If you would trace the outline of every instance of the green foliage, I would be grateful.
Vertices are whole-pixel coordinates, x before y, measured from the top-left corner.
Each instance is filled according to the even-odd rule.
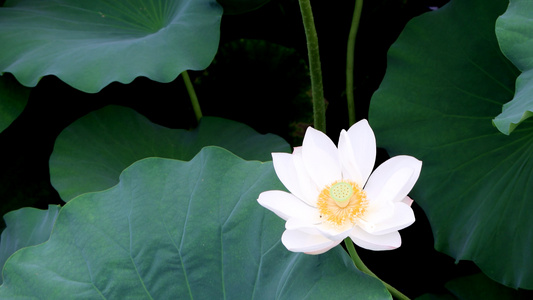
[[[49,205],[48,210],[41,210],[33,208],[24,208],[4,214],[4,220],[6,224],[6,229],[1,233],[0,254],[0,266],[4,266],[5,261],[16,251],[25,247],[36,245],[44,242],[48,240],[59,211],[60,207],[56,205]]]
[[[516,80],[516,87],[514,98],[503,106],[503,112],[496,117],[493,121],[500,131],[508,135],[522,122],[533,115],[533,16],[530,14],[533,9],[530,1],[524,0],[511,0],[507,11],[496,20],[496,33],[502,51],[506,56],[522,73]]]
[[[6,76],[0,76],[0,132],[7,128],[20,114],[23,110],[26,105],[29,95],[30,89],[26,88],[22,86],[15,80],[10,77]]]
[[[494,300],[507,299],[526,299],[525,294],[523,298],[522,297],[520,292],[516,290],[508,288],[493,281],[481,273],[476,274],[454,279],[446,284],[446,288],[452,292],[457,298],[462,300],[475,299]]]
[[[0,298],[23,297],[60,298],[65,295],[74,298],[99,298],[170,299],[178,297],[206,299],[304,299],[323,299],[335,293],[336,299],[350,299],[355,295],[364,299],[391,298],[380,282],[356,270],[348,256],[340,247],[320,257],[288,252],[278,239],[283,229],[283,221],[260,206],[256,200],[261,191],[282,188],[270,163],[243,160],[220,148],[210,147],[204,149],[189,162],[157,158],[147,158],[132,165],[121,174],[119,184],[105,191],[85,194],[72,200],[61,209],[49,241],[40,245],[23,249],[15,253],[7,262],[3,270],[4,283],[0,288]]]
[[[111,2],[107,1],[61,0],[46,1],[32,0],[8,1],[0,10],[0,40],[3,45],[9,45],[0,52],[0,72],[11,72],[23,85],[33,87],[44,75],[54,75],[75,88],[90,93],[97,92],[113,81],[129,83],[136,77],[143,76],[159,82],[170,82],[185,70],[199,70],[207,67],[215,55],[219,39],[219,29],[222,10],[215,0],[178,0],[168,1],[152,0]]]
[[[530,181],[533,174],[533,122],[527,121],[510,136],[503,135],[492,126],[491,119],[511,96],[517,72],[500,52],[494,32],[494,21],[505,9],[507,1],[454,1],[440,10],[412,19],[388,53],[388,69],[382,84],[371,100],[370,122],[376,132],[378,144],[392,154],[409,154],[421,159],[424,163],[421,176],[413,192],[412,198],[423,207],[432,225],[436,249],[450,255],[458,260],[473,260],[489,278],[511,287],[533,289],[533,258],[531,254],[533,220],[527,212],[533,211],[533,186]]]
[[[290,152],[289,144],[279,136],[258,133],[279,132],[294,146],[300,145],[303,131],[312,121],[312,99],[305,56],[307,52],[297,1],[277,1],[262,8],[278,17],[245,13],[262,7],[269,0],[137,0],[117,1],[49,0],[0,0],[0,63],[0,138],[17,133],[17,125],[27,120],[32,103],[44,103],[42,76],[53,75],[96,100],[83,118],[67,116],[63,126],[50,135],[57,138],[48,163],[50,174],[40,185],[19,183],[26,192],[8,199],[2,192],[3,209],[47,194],[67,203],[62,207],[45,204],[47,211],[29,207],[7,213],[0,244],[0,265],[4,266],[0,298],[84,298],[315,299],[391,299],[381,283],[357,270],[340,245],[320,256],[291,253],[280,242],[284,222],[255,201],[261,191],[283,188],[273,171],[270,152]],[[370,105],[369,117],[380,147],[384,147],[390,155],[409,154],[423,161],[422,175],[410,196],[422,207],[431,225],[436,249],[458,260],[472,260],[484,273],[443,281],[450,294],[424,292],[420,299],[529,299],[526,292],[514,288],[533,290],[533,221],[528,214],[533,210],[533,118],[533,71],[532,6],[528,0],[466,1],[452,0],[447,6],[412,19],[388,52],[387,72]],[[172,129],[155,124],[142,115],[143,111],[112,105],[99,109],[113,87],[98,93],[112,82],[129,83],[140,76],[168,84],[185,70],[205,70],[192,76],[204,115],[199,124],[186,123],[185,129]],[[341,36],[340,43],[321,43],[325,88],[328,107],[328,124],[344,124],[345,103],[335,102],[343,96],[344,73],[331,74],[345,57],[342,29],[348,31],[351,5],[329,3],[314,1],[319,42]],[[371,71],[362,72],[360,68],[382,44],[393,28],[389,24],[386,35],[376,24],[387,23],[417,2],[387,0],[365,4],[358,38],[367,43],[356,42],[356,106],[367,109],[363,93],[370,95],[379,62],[369,62]],[[149,102],[159,95],[152,86],[133,96],[120,94],[105,104]],[[41,118],[19,134],[22,140],[52,118],[44,111]],[[41,153],[48,159],[49,150],[41,140],[27,143],[28,153]],[[17,171],[23,179],[35,176],[33,160],[28,160],[28,169]],[[0,145],[5,149],[14,149],[19,140],[12,138]],[[257,18],[264,28],[238,23]],[[386,264],[387,275],[407,272]],[[4,165],[12,159],[14,150],[2,157]],[[11,181],[3,180],[1,192],[9,188]],[[221,35],[221,28],[239,28]],[[11,178],[9,167],[2,178]],[[339,132],[327,132],[336,140]]]
[[[104,190],[118,183],[120,172],[136,161],[148,157],[162,157],[189,160],[205,146],[214,145],[226,148],[245,159],[267,161],[271,160],[271,152],[290,152],[290,147],[283,139],[271,134],[261,135],[246,125],[223,119],[211,117],[204,117],[197,128],[191,131],[180,129],[171,129],[152,123],[145,117],[128,108],[116,106],[109,106],[100,110],[92,112],[70,125],[58,136],[50,160],[51,182],[62,198],[66,202],[83,193]]]
[[[513,299],[529,299],[532,294],[526,291],[513,289],[502,285],[490,279],[482,273],[477,273],[475,274],[456,278],[446,283],[445,286],[449,293],[431,294],[425,294],[420,297],[417,297],[416,300],[464,300],[477,299],[490,300]]]

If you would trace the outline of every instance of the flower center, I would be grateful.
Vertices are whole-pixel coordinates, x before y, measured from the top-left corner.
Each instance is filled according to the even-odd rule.
[[[329,190],[330,195],[333,200],[335,200],[335,201],[338,206],[343,208],[347,206],[351,197],[354,193],[354,191],[352,187],[349,183],[345,182],[338,182],[334,184],[333,184]]]
[[[349,181],[337,181],[323,189],[320,193],[318,199],[317,206],[322,219],[327,223],[336,227],[345,225],[349,223],[353,224],[356,219],[364,214],[367,205],[366,194],[356,183]]]

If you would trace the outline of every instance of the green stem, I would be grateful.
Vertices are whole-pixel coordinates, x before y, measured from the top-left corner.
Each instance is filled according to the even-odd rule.
[[[187,91],[189,95],[190,99],[197,121],[198,121],[202,118],[202,114],[198,99],[194,89],[193,85],[187,72],[188,71],[183,71],[181,74],[185,84]]]
[[[356,267],[361,271],[381,281],[387,289],[395,299],[405,300],[409,300],[409,298],[399,291],[387,283],[382,280],[371,271],[363,262],[358,255],[356,251],[353,243],[350,238],[346,238],[344,241],[347,249]]]
[[[311,7],[310,0],[299,0],[299,3],[307,41],[307,45],[309,60],[309,65],[312,90],[312,95],[314,118],[314,128],[325,133],[326,131],[326,121],[324,97],[323,88],[322,77],[317,34],[315,28],[313,15]]]
[[[353,125],[356,121],[355,105],[354,94],[354,62],[355,42],[358,29],[360,21],[362,8],[363,4],[363,0],[356,0],[355,5],[353,17],[348,39],[347,52],[346,75],[346,87],[347,101],[349,121],[349,126]]]

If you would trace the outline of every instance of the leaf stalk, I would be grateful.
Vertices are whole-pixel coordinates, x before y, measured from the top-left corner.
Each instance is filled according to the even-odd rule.
[[[402,300],[410,300],[409,298],[392,286],[382,280],[369,269],[363,262],[358,255],[351,239],[349,237],[344,240],[344,242],[352,260],[357,268],[364,273],[373,277],[381,281],[382,283],[387,289],[395,299]]]
[[[192,83],[187,71],[183,71],[181,74],[185,84],[187,91],[189,95],[193,110],[197,121],[199,122],[203,115],[200,106],[199,102]]]
[[[326,131],[326,118],[322,76],[320,59],[318,41],[310,0],[299,0],[301,14],[306,36],[308,53],[309,67],[311,80],[314,124],[314,128],[325,133]]]
[[[356,123],[355,97],[354,96],[354,69],[355,43],[360,21],[363,4],[363,0],[356,0],[354,10],[351,26],[348,38],[347,49],[346,72],[346,89],[347,103],[349,122],[349,126],[350,126]]]

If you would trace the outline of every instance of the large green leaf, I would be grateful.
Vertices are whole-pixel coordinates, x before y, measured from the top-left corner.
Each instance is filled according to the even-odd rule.
[[[55,75],[73,87],[86,92],[96,92],[115,80],[127,84],[139,75],[161,82],[169,82],[176,78],[182,71],[190,69],[195,70],[206,68],[214,57],[218,46],[220,21],[222,13],[220,5],[214,0],[137,0],[117,1],[53,0],[49,1],[31,0],[6,1],[4,8],[0,7],[0,43],[3,47],[0,53],[0,72],[11,72],[25,86],[35,86],[41,77],[47,75]]]
[[[480,299],[487,300],[518,299],[527,299],[526,292],[509,288],[499,284],[491,280],[483,274],[479,273],[476,274],[458,278],[446,283],[446,288],[449,290],[460,300]]]
[[[388,68],[382,84],[373,96],[370,109],[370,122],[376,133],[378,145],[387,149],[390,155],[404,154],[413,155],[423,161],[422,173],[412,193],[413,199],[421,205],[430,220],[437,250],[444,252],[459,260],[472,260],[491,278],[508,286],[533,289],[533,218],[529,215],[533,208],[533,123],[527,120],[510,137],[500,133],[492,124],[491,119],[513,95],[513,86],[518,72],[499,50],[494,31],[494,21],[507,7],[507,1],[453,1],[437,11],[425,14],[410,21],[388,53]]]
[[[271,160],[271,152],[290,152],[290,146],[281,138],[271,134],[261,135],[246,125],[225,119],[210,117],[204,117],[197,128],[191,131],[180,129],[170,129],[153,123],[132,109],[118,106],[109,106],[97,111],[92,112],[76,121],[65,129],[57,138],[50,160],[51,183],[64,201],[68,201],[76,196],[87,192],[98,191],[111,187],[117,183],[120,173],[127,167],[139,159],[153,156],[189,160],[205,146],[214,145],[228,149],[244,159],[266,161]]]
[[[448,289],[449,293],[441,294],[425,294],[415,299],[418,300],[472,300],[476,299],[493,300],[531,299],[533,295],[533,291],[522,290],[518,290],[507,287],[497,283],[481,273],[455,278],[445,284],[445,287]]]
[[[0,133],[5,129],[18,117],[25,107],[27,103],[30,91],[31,90],[22,86],[15,80],[6,76],[0,76]]]
[[[506,134],[510,134],[516,127],[520,123],[533,115],[533,3],[529,0],[511,0],[506,12],[497,19],[496,26],[496,34],[502,51],[510,61],[514,63],[517,68],[523,72],[517,79],[514,98],[503,106],[503,111],[494,119],[494,123],[500,131]]]
[[[313,256],[287,251],[279,240],[284,228],[284,221],[259,205],[256,200],[261,191],[283,188],[276,176],[271,162],[246,161],[220,148],[209,146],[188,162],[159,158],[147,158],[132,165],[121,174],[119,184],[105,191],[81,195],[68,203],[61,209],[49,240],[37,246],[21,249],[9,258],[3,269],[4,283],[0,288],[0,298],[33,297],[48,299],[61,299],[67,296],[73,299],[294,299],[326,299],[334,295],[336,299],[391,299],[381,283],[357,270],[344,250],[339,246],[323,255]]]
[[[6,229],[1,233],[0,252],[0,266],[4,266],[5,261],[16,251],[22,248],[39,244],[48,240],[59,211],[59,205],[49,205],[48,210],[41,210],[33,208],[24,208],[4,214],[4,220],[6,224]]]

